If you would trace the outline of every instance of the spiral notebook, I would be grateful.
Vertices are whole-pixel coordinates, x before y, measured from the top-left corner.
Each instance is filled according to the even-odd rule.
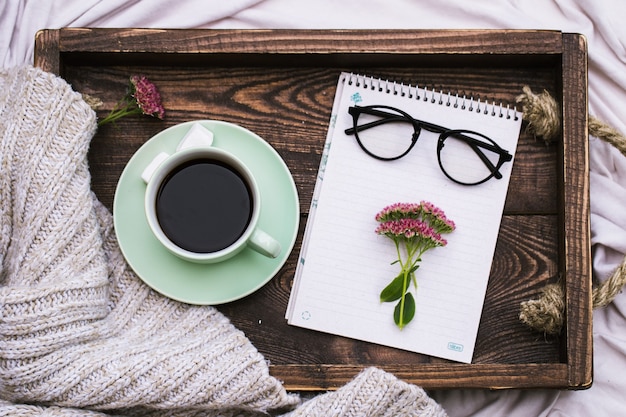
[[[286,315],[288,324],[301,327],[466,363],[471,363],[514,158],[500,168],[501,178],[470,186],[457,184],[446,177],[439,166],[437,155],[438,134],[422,130],[415,145],[407,155],[395,161],[380,161],[366,154],[352,135],[344,132],[353,126],[352,116],[347,112],[350,106],[389,106],[402,110],[415,119],[452,129],[472,130],[492,139],[514,157],[521,126],[521,114],[513,108],[451,93],[431,90],[360,75],[341,73],[338,83],[326,140]],[[374,215],[384,207],[395,202],[418,203],[425,200],[441,208],[456,225],[456,231],[446,236],[448,244],[425,252],[416,275],[418,289],[414,291],[416,310],[414,319],[401,330],[393,322],[394,303],[380,303],[379,293],[399,272],[394,244],[391,240],[374,232],[377,225]]]

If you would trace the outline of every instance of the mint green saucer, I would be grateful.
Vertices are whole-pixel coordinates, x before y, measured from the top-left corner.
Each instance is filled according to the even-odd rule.
[[[239,126],[221,121],[201,120],[202,125],[214,133],[214,146],[231,152],[244,162],[254,174],[261,192],[261,210],[259,227],[277,239],[283,248],[281,254],[275,259],[265,257],[247,248],[231,259],[215,264],[196,264],[179,259],[162,247],[149,228],[144,211],[144,194],[146,186],[141,177],[141,173],[151,160],[160,152],[173,153],[180,141],[194,122],[188,122],[173,126],[159,133],[146,142],[132,157],[122,173],[115,193],[113,211],[115,229],[122,252],[130,266],[147,285],[167,297],[190,304],[209,305],[221,304],[243,298],[265,285],[283,266],[292,250],[297,236],[299,221],[299,202],[296,187],[288,168],[280,156],[270,145],[257,135]]]

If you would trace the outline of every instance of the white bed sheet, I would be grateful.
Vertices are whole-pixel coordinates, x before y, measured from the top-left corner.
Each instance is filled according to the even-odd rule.
[[[589,113],[626,133],[626,2],[619,0],[498,1],[478,0],[283,0],[131,0],[0,0],[0,61],[4,68],[32,62],[34,35],[38,29],[66,27],[244,28],[380,28],[433,29],[437,28],[552,29],[581,33],[587,37],[589,54]],[[485,391],[481,390],[458,390],[431,392],[432,396],[443,405],[450,416],[626,416],[626,295],[620,294],[612,304],[594,312],[594,383],[591,389],[580,391],[532,390]],[[604,279],[622,261],[626,248],[626,158],[610,146],[595,138],[591,138],[591,181],[592,239],[594,255],[594,272],[599,279]]]

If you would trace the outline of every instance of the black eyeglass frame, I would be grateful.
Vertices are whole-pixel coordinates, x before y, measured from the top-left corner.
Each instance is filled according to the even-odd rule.
[[[413,148],[419,138],[422,128],[428,131],[440,134],[437,145],[437,157],[439,166],[445,176],[454,182],[463,185],[479,185],[492,178],[501,179],[502,175],[499,171],[503,164],[512,160],[512,155],[490,138],[478,132],[460,129],[450,129],[431,123],[414,118],[407,113],[394,107],[383,105],[372,105],[368,106],[352,106],[347,110],[353,119],[353,127],[345,130],[346,134],[355,136],[358,144],[365,153],[378,160],[389,161],[397,160],[407,155]],[[445,140],[450,136],[463,141],[475,152],[492,174],[479,181],[470,183],[461,181],[451,176],[445,169],[441,161],[441,151],[445,144]],[[382,157],[371,152],[361,141],[358,132],[391,122],[406,122],[412,124],[414,130],[409,147],[402,154],[392,157]],[[380,119],[360,125],[358,125],[358,118],[362,113],[380,117]],[[480,148],[496,153],[499,157],[498,162],[494,165]],[[479,136],[486,141],[482,141],[467,135],[469,134]],[[387,109],[399,114],[393,114],[379,109]]]

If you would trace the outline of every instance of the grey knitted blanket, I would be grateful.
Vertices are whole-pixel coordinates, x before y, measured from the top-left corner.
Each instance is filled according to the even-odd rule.
[[[326,393],[303,403],[297,395],[287,393],[281,383],[270,375],[265,360],[248,339],[213,307],[188,306],[159,295],[141,282],[127,265],[116,243],[111,214],[91,192],[86,152],[97,125],[94,112],[64,80],[29,66],[2,71],[0,77],[0,415],[21,416],[259,416],[263,415],[316,416],[444,416],[445,412],[420,388],[401,381],[378,368],[367,368],[339,391]]]

